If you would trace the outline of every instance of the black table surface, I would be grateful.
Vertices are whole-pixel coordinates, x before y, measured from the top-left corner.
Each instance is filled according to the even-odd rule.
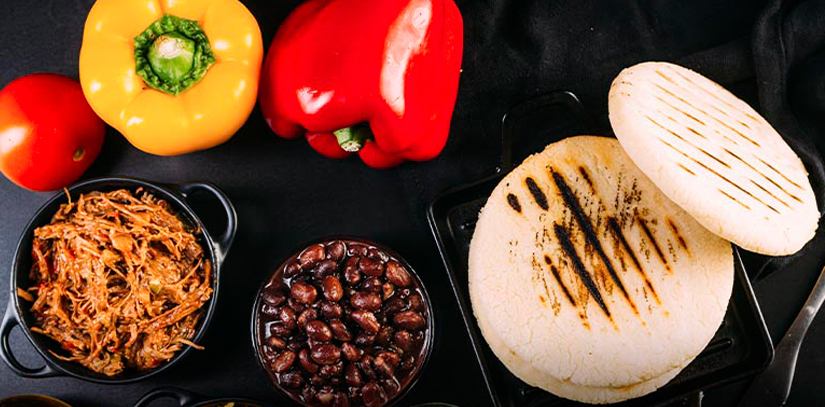
[[[226,144],[206,151],[176,157],[160,158],[143,153],[130,146],[116,131],[109,129],[102,154],[83,178],[113,174],[134,176],[160,182],[212,181],[226,191],[238,209],[239,233],[223,270],[218,310],[203,343],[205,350],[191,353],[183,362],[148,380],[120,386],[97,385],[69,378],[21,379],[0,362],[0,398],[17,394],[36,393],[56,396],[77,406],[131,406],[143,393],[162,385],[173,385],[213,396],[241,396],[273,402],[279,400],[255,361],[248,328],[252,303],[259,285],[278,262],[305,241],[331,234],[355,234],[383,242],[402,253],[420,273],[433,299],[438,331],[433,357],[416,387],[420,390],[400,404],[409,405],[427,401],[442,401],[464,406],[491,406],[425,215],[426,206],[442,190],[489,175],[497,165],[499,120],[508,106],[533,95],[561,88],[576,91],[597,115],[603,111],[609,81],[622,66],[592,66],[586,69],[541,73],[551,78],[535,85],[529,72],[518,72],[520,64],[501,65],[486,33],[481,2],[459,1],[465,20],[465,52],[464,71],[450,141],[444,153],[432,162],[409,164],[385,172],[368,169],[356,160],[332,161],[313,153],[305,142],[280,140],[269,131],[257,108],[241,131]],[[94,0],[1,0],[0,5],[0,87],[19,76],[34,72],[55,72],[77,78],[77,62],[85,17]],[[775,343],[791,323],[816,278],[824,256],[816,252],[756,283],[754,287]],[[674,51],[666,55],[629,54],[628,63],[647,58],[677,57],[746,36],[760,5],[734,1],[723,7],[716,2],[696,1],[693,7],[709,6],[707,13],[692,13],[693,18],[710,28],[708,33],[688,36],[670,35]],[[0,302],[4,307],[9,298],[9,271],[15,246],[28,219],[53,194],[28,192],[0,177]],[[819,391],[825,376],[825,319],[816,319],[803,346],[789,406],[825,406],[825,392]],[[295,5],[296,1],[244,1],[259,20],[265,44],[270,42],[279,23]],[[746,382],[713,388],[705,394],[705,406],[734,405]],[[15,332],[12,345],[25,363],[35,365],[41,363],[21,333]],[[515,68],[504,88],[485,88],[485,72]],[[599,32],[622,26],[622,21],[583,22],[584,32]],[[569,44],[586,63],[589,51],[595,63],[602,49],[587,46],[584,33],[581,46]],[[754,93],[747,81],[733,90],[748,100]],[[210,213],[210,202],[197,203]],[[218,216],[210,227],[221,228]]]

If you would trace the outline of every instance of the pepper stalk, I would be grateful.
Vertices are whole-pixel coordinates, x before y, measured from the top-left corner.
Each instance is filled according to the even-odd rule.
[[[157,90],[173,95],[177,95],[199,82],[204,76],[211,65],[216,62],[207,37],[197,21],[189,20],[166,14],[154,22],[150,26],[134,39],[135,72],[142,78],[147,85]]]

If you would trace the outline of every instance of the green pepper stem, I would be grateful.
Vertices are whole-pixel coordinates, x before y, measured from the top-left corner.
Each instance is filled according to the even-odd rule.
[[[204,76],[211,65],[217,61],[211,49],[209,40],[197,21],[184,19],[169,15],[165,15],[150,25],[150,26],[134,39],[135,72],[143,79],[145,84],[157,90],[170,94],[177,95],[198,83]]]
[[[167,82],[176,83],[184,79],[192,69],[194,62],[195,43],[190,39],[175,32],[170,32],[157,37],[148,51],[147,56],[152,69],[161,79]]]
[[[343,150],[350,152],[358,152],[365,144],[367,140],[373,140],[373,135],[369,126],[363,123],[333,131],[336,137],[339,145]]]

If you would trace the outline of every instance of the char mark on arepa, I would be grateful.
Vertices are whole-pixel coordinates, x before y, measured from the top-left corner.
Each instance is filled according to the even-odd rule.
[[[514,194],[510,193],[507,196],[507,201],[511,208],[518,213],[521,213],[522,209],[520,203],[518,199]]]
[[[587,183],[592,193],[595,194],[595,190],[594,185],[589,175],[589,174],[585,168],[579,165],[578,169],[585,182]]]
[[[678,228],[674,222],[670,219],[667,219],[667,222],[673,233],[676,236],[679,243],[681,247],[687,251],[689,255],[690,254],[690,250],[687,245]]]
[[[545,211],[549,209],[547,198],[543,191],[538,186],[533,178],[528,177],[524,180],[537,205]]]
[[[748,141],[758,147],[762,147],[759,143],[744,134],[717,117],[708,113],[682,98],[676,95],[660,85],[656,84],[657,88],[663,91],[672,97],[689,106],[695,109],[727,129],[735,133],[740,137]],[[703,91],[714,99],[723,103],[729,108],[735,110],[758,123],[755,118],[720,98],[714,93],[709,91],[702,86],[693,82],[688,78],[677,71],[672,72],[679,76],[684,80],[694,86],[694,87]],[[693,93],[693,90],[688,90],[660,71],[656,71],[657,74],[685,93]],[[708,105],[712,107],[717,111],[727,116],[725,112],[709,102]],[[696,120],[694,117],[685,113],[685,115]],[[683,113],[685,112],[670,106]],[[740,121],[737,121],[741,124],[745,124]],[[744,125],[748,129],[750,126]],[[666,103],[663,99],[662,103]],[[705,123],[700,121],[703,125]]]
[[[584,266],[577,253],[575,248],[570,240],[566,230],[560,225],[555,222],[554,227],[555,234],[564,252],[571,261],[576,272],[584,285],[590,294],[592,296],[608,318],[611,318],[611,314],[599,291],[589,273]]]
[[[544,258],[545,263],[549,266],[554,277],[557,282],[562,289],[563,292],[568,300],[575,308],[576,302],[569,291],[566,286],[563,282],[559,272],[557,268],[553,265],[549,256],[545,255]]]
[[[645,284],[650,291],[657,303],[661,303],[654,287],[644,271],[640,262],[637,256],[627,241],[619,224],[615,217],[611,216],[607,220],[608,225],[616,238],[619,242],[624,250],[630,257],[635,267],[645,282]]]
[[[645,235],[652,245],[657,256],[660,260],[665,266],[668,272],[671,272],[671,268],[664,254],[655,238],[647,225],[646,221],[642,218],[637,216],[636,219],[643,231]]]
[[[550,171],[555,184],[560,193],[565,204],[572,214],[583,233],[588,243],[593,247],[605,266],[611,278],[627,301],[634,313],[639,314],[634,304],[611,262],[605,252],[592,224],[590,219],[584,212],[576,195],[566,182],[563,176],[551,168]],[[558,227],[556,231],[558,235]]]
[[[760,203],[779,215],[779,211],[761,199],[723,175],[695,158],[683,152],[668,142],[663,139],[658,138],[659,141],[683,156],[724,181],[733,186],[756,201]],[[725,193],[729,198],[730,194]],[[731,199],[735,199],[731,197]]]

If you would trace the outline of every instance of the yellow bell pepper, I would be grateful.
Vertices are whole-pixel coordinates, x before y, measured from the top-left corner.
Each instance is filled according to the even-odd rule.
[[[146,152],[159,155],[176,155],[212,147],[227,141],[246,121],[256,101],[263,50],[261,33],[255,18],[238,0],[98,0],[92,8],[86,21],[79,63],[79,75],[84,93],[93,110],[107,123],[118,130],[136,147]]]

